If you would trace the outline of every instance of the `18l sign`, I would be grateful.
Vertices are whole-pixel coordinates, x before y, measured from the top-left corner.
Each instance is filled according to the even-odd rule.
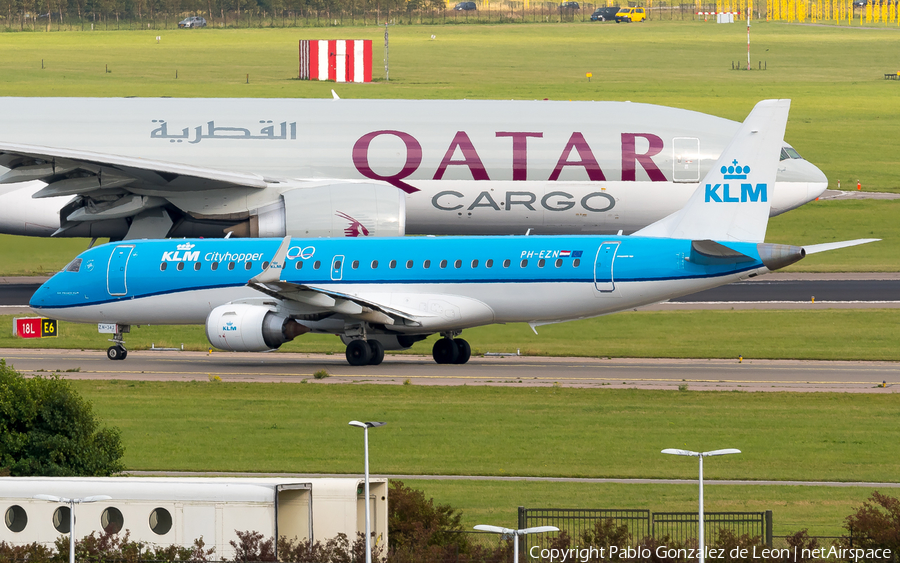
[[[25,338],[37,338],[58,337],[58,320],[42,318],[14,318],[13,329],[14,336]]]

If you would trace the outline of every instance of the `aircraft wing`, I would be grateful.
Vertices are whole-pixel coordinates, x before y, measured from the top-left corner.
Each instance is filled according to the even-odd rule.
[[[0,166],[11,169],[0,177],[0,184],[6,184],[38,180],[49,184],[32,197],[38,198],[71,195],[89,195],[93,197],[104,195],[119,195],[129,192],[147,195],[228,188],[236,187],[262,189],[277,181],[256,174],[218,170],[203,167],[79,150],[0,142]]]

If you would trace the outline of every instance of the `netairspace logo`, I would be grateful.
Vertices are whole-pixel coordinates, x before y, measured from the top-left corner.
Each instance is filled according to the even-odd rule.
[[[889,549],[844,548],[835,546],[812,549],[795,547],[791,548],[770,548],[758,546],[738,547],[730,549],[705,547],[705,559],[728,561],[743,559],[776,560],[797,562],[802,561],[820,559],[841,560],[857,562],[864,560],[890,560],[893,552]],[[693,560],[699,558],[699,548],[673,548],[663,545],[653,549],[641,546],[635,547],[610,546],[606,547],[577,547],[566,549],[533,547],[528,551],[531,558],[550,562],[569,563],[586,563],[593,560],[647,560],[652,558]]]

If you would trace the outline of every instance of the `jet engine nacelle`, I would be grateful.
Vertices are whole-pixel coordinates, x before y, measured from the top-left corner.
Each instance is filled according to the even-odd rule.
[[[285,316],[277,313],[268,307],[248,304],[227,304],[214,308],[206,320],[206,332],[209,342],[216,348],[232,351],[264,351],[278,348],[284,343],[292,340],[297,336],[309,332],[308,328]]]

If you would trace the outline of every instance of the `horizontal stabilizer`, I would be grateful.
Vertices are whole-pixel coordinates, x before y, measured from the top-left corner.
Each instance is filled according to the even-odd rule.
[[[881,239],[869,238],[871,239],[859,239],[830,243],[826,243],[814,245],[807,245],[803,247],[807,255],[832,250],[849,247],[880,241]]]

